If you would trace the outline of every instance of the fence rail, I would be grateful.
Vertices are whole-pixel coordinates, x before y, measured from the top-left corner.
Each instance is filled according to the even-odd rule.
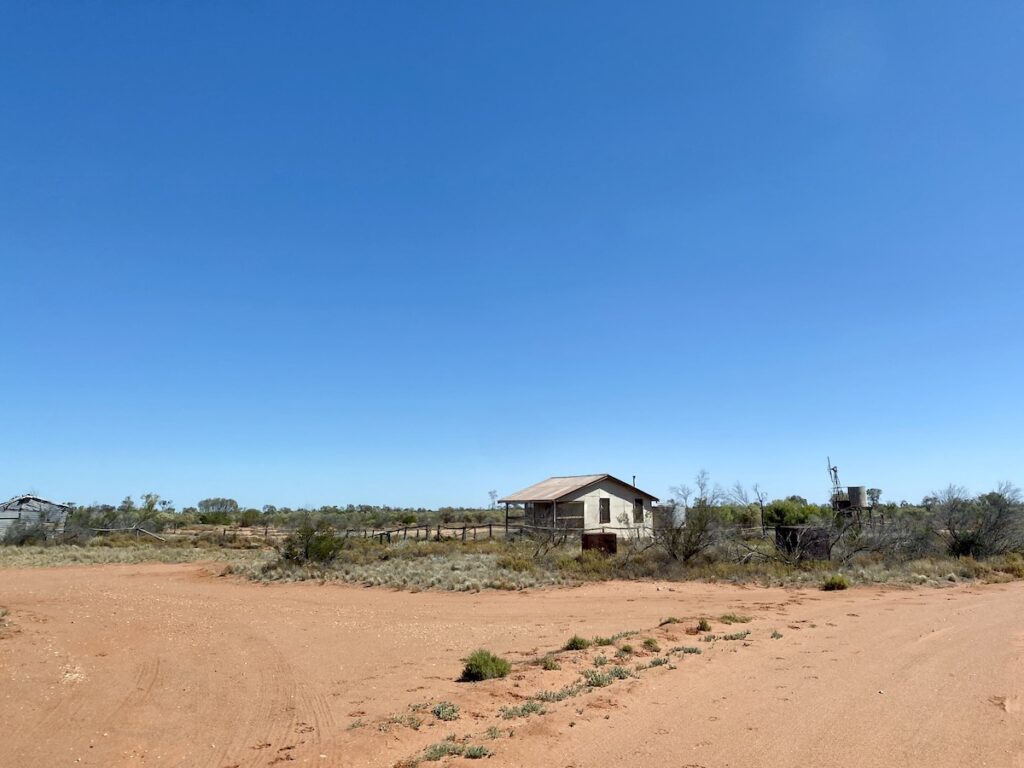
[[[650,526],[640,528],[626,526],[604,525],[581,528],[565,526],[544,526],[528,524],[520,518],[504,522],[455,524],[435,523],[407,526],[340,529],[337,534],[345,538],[376,539],[379,543],[441,541],[449,540],[474,541],[544,535],[578,536],[585,533],[618,533],[623,532],[645,536],[651,536]],[[165,542],[175,540],[208,541],[221,544],[250,542],[255,545],[277,545],[292,533],[291,529],[273,528],[268,526],[188,528],[165,530],[162,536],[138,526],[114,528],[89,528],[93,533],[104,534],[129,533],[137,537],[145,536]]]

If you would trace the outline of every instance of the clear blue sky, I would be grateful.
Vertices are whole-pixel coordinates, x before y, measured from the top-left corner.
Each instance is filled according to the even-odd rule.
[[[473,1],[424,3],[6,3],[0,19],[0,345],[0,496],[26,491],[85,503],[156,491],[184,506],[211,495],[231,495],[244,504],[479,504],[550,475],[611,471],[660,496],[704,467],[722,484],[759,482],[771,494],[827,498],[826,454],[839,464],[843,482],[881,487],[887,500],[913,499],[953,481],[982,492],[1003,478],[1023,482],[1024,85],[1024,11],[1019,3],[506,3]]]

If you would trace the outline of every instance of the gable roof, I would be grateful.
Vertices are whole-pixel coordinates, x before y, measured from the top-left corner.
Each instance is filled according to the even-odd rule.
[[[15,511],[23,509],[29,509],[33,510],[54,508],[62,510],[68,510],[70,505],[53,502],[31,494],[25,494],[11,498],[6,502],[0,503],[0,511]]]
[[[608,474],[591,474],[593,475],[559,476],[552,477],[528,487],[499,500],[502,503],[517,503],[547,501],[560,501],[570,496],[576,495],[580,490],[603,481],[609,480],[625,487],[640,495],[657,502],[656,497]]]

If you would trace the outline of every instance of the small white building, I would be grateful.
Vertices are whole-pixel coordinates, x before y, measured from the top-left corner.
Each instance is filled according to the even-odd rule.
[[[624,536],[638,534],[651,535],[656,497],[608,474],[552,477],[499,500],[505,504],[507,522],[511,505],[521,505],[523,509],[523,524],[528,527],[543,528],[561,528],[583,532],[608,532]]]

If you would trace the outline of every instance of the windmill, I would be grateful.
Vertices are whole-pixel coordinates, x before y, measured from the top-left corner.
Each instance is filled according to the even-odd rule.
[[[834,512],[846,515],[857,514],[858,518],[861,511],[870,508],[865,486],[853,486],[845,487],[840,484],[837,466],[832,464],[830,457],[827,457],[828,471],[832,487],[830,498],[832,508]]]

